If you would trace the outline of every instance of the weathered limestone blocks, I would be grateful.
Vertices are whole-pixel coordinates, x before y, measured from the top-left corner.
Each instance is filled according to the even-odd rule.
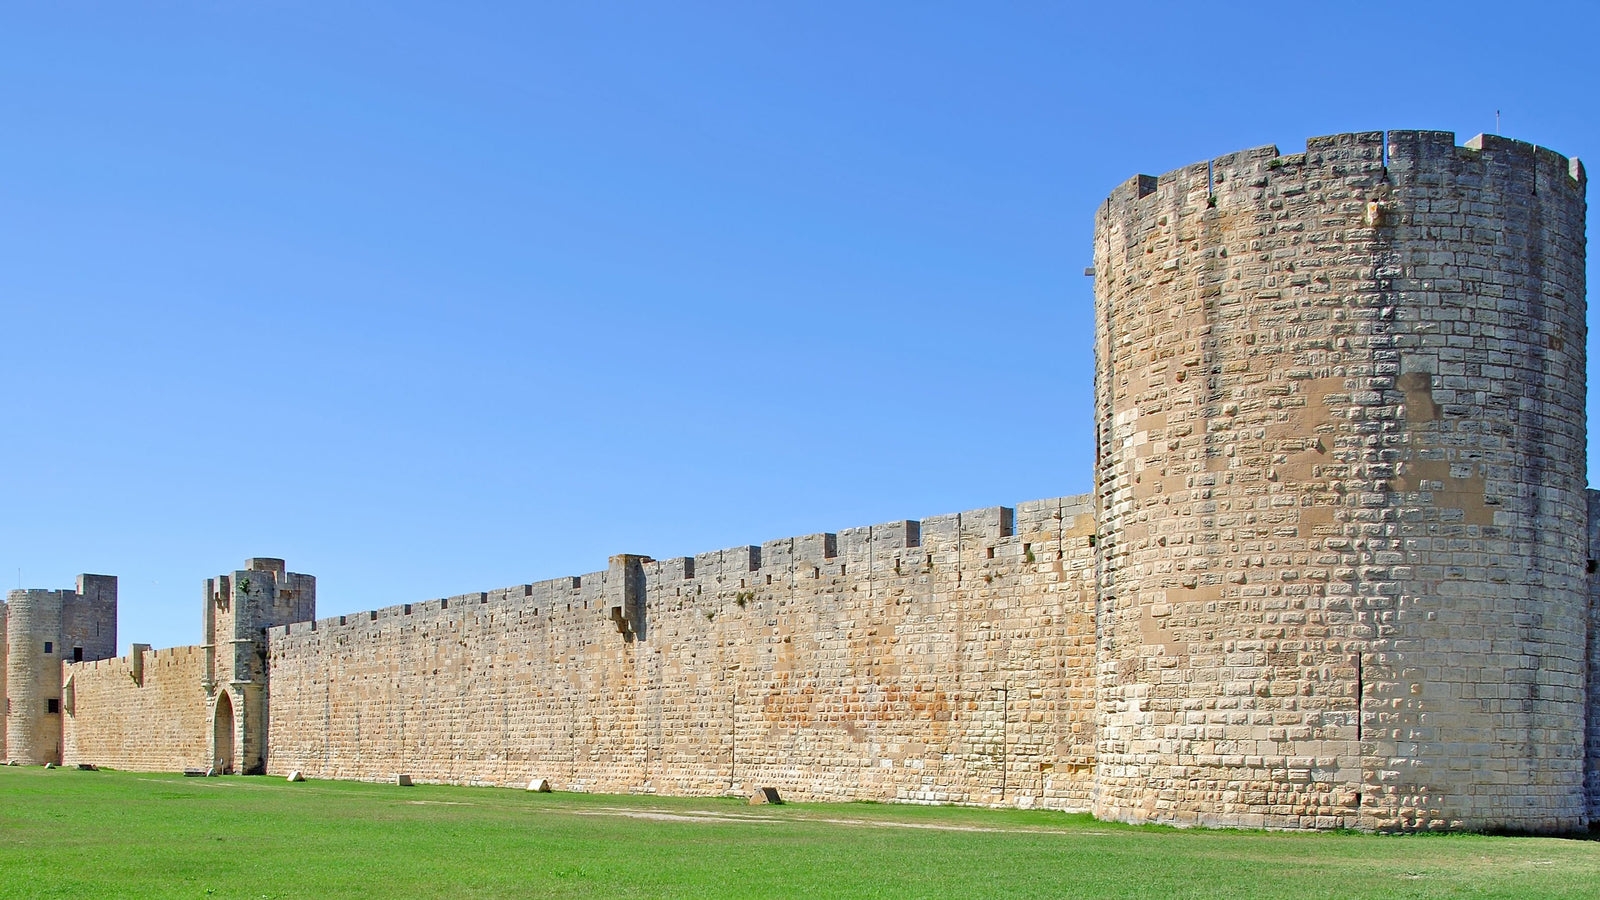
[[[1583,825],[1582,754],[1587,548],[1574,524],[1585,520],[1584,175],[1580,165],[1541,148],[1486,135],[1458,147],[1448,132],[1373,132],[1312,139],[1303,154],[1260,147],[1122,185],[1098,212],[1095,242],[1100,539],[1099,757],[1094,810],[1116,820],[1278,827],[1569,829]]]
[[[62,718],[63,763],[70,765],[92,764],[134,771],[176,771],[187,768],[205,768],[211,763],[207,742],[211,732],[208,701],[202,682],[206,654],[201,646],[191,646],[151,651],[147,645],[135,644],[133,656],[65,665],[70,701]]]
[[[1591,827],[1600,822],[1600,578],[1596,572],[1600,558],[1600,491],[1590,489],[1587,493],[1588,509],[1587,532],[1589,577],[1588,581],[1587,686],[1587,724],[1585,766],[1585,786],[1588,803],[1588,816]]]
[[[795,797],[1010,804],[1022,797],[1056,808],[1086,809],[1094,754],[1092,515],[1089,497],[1077,497],[803,536],[669,560],[619,555],[606,571],[271,628],[269,771],[301,770],[311,777],[370,778],[402,768],[427,781],[526,785],[535,772],[574,790],[738,795],[761,784]]]
[[[63,661],[103,659],[115,654],[117,578],[86,574],[78,576],[76,590],[15,590],[1,606],[0,648],[0,694],[5,700],[5,735],[0,754],[25,764],[61,763],[62,754]]]
[[[1296,155],[1259,147],[1119,186],[1095,223],[1097,493],[786,538],[667,560],[620,553],[603,571],[316,619],[315,580],[266,557],[206,582],[202,646],[62,665],[67,646],[97,660],[114,652],[115,581],[87,575],[74,592],[14,592],[0,617],[0,693],[13,701],[0,748],[24,760],[387,780],[629,792],[1088,808],[1109,819],[1277,828],[1572,830],[1600,814],[1600,493],[1585,491],[1585,173],[1575,159],[1499,137],[1397,130],[1314,138]]]
[[[314,576],[289,572],[284,560],[275,558],[250,558],[243,569],[205,581],[203,598],[204,673],[202,679],[209,717],[208,760],[221,772],[257,774],[265,771],[269,695],[265,632],[274,625],[315,619],[316,583]]]

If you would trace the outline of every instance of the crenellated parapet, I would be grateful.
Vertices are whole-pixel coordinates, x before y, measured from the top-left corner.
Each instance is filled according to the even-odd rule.
[[[419,624],[474,611],[477,607],[514,608],[561,623],[612,622],[619,641],[638,634],[632,625],[648,614],[643,605],[670,595],[674,599],[754,593],[773,588],[789,589],[819,580],[869,583],[874,575],[895,577],[917,572],[947,571],[957,584],[983,576],[989,559],[1035,555],[1026,538],[1049,537],[1060,543],[1071,541],[1076,549],[1093,546],[1092,497],[1080,495],[963,512],[797,536],[663,560],[635,554],[615,555],[605,570],[318,619],[296,620],[266,628],[269,641],[310,631],[364,628],[391,620]]]

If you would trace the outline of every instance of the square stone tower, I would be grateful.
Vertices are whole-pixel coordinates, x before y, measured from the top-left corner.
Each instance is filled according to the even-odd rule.
[[[204,687],[211,706],[211,761],[220,771],[255,774],[265,770],[268,696],[266,657],[266,630],[271,627],[315,619],[316,582],[314,576],[287,572],[284,559],[254,558],[246,560],[245,569],[205,580],[203,611]]]

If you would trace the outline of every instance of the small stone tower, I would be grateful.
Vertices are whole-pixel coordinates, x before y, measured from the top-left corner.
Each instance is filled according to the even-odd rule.
[[[62,662],[106,659],[115,656],[118,588],[116,576],[83,574],[78,577],[76,590],[52,590],[32,589],[11,591],[5,604],[0,605],[4,621],[0,633],[0,692],[5,698],[4,744],[0,744],[0,756],[25,764],[60,763],[62,740]]]
[[[1584,171],[1575,159],[1490,134],[1457,146],[1452,133],[1394,130],[1313,138],[1301,154],[1259,147],[1123,184],[1102,206],[1096,220],[1099,747],[1094,813],[1113,820],[1288,828],[1573,830],[1584,825],[1583,755],[1586,604]]]
[[[265,631],[271,627],[315,619],[316,580],[313,576],[287,572],[284,559],[254,558],[247,560],[244,570],[206,580],[203,610],[204,687],[211,706],[211,761],[221,771],[255,775],[265,771],[268,697]]]

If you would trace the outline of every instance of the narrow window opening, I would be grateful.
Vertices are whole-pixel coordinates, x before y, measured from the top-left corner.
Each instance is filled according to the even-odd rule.
[[[813,579],[820,579],[820,568],[813,566]]]
[[[1588,559],[1586,566],[1586,572],[1589,574],[1594,574],[1597,570],[1597,566],[1600,566],[1595,559]]]
[[[988,547],[986,550],[986,557],[989,559],[995,559],[995,547]]]
[[[44,644],[44,654],[51,654],[53,651],[53,642],[47,641]]]
[[[771,585],[773,577],[770,573],[766,577],[766,584]]]
[[[412,615],[412,608],[411,604],[404,604],[404,615]]]
[[[46,712],[50,714],[55,714],[59,713],[59,699],[54,698],[46,699]]]
[[[1358,743],[1363,739],[1362,709],[1364,704],[1364,679],[1362,656],[1358,654],[1356,660],[1356,688],[1358,705],[1357,710],[1356,733]]]
[[[840,564],[840,576],[843,577],[846,575],[846,564]]]
[[[82,647],[73,647],[73,660],[76,662],[81,662],[84,658],[84,652]]]
[[[449,607],[449,603],[448,599],[441,599],[440,604],[440,610],[447,610]]]
[[[370,621],[376,621],[378,617],[377,610],[369,611]]]

